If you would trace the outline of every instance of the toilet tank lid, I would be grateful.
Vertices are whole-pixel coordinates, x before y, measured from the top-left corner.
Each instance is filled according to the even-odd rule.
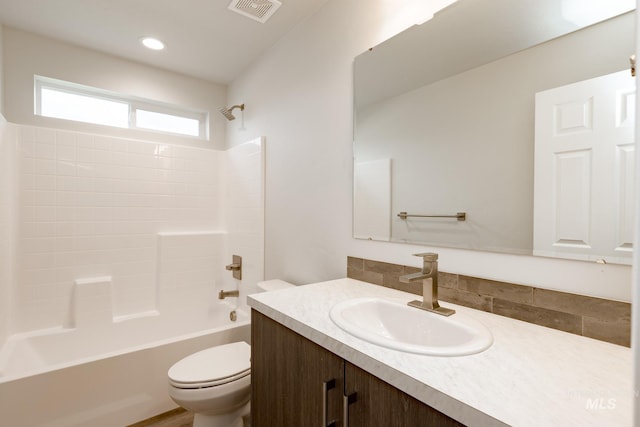
[[[233,377],[243,372],[250,370],[250,346],[244,342],[236,342],[206,349],[187,356],[176,363],[169,369],[168,376],[171,381],[184,384],[208,382]]]
[[[295,287],[295,285],[289,282],[283,280],[277,279],[270,280],[257,282],[257,286],[259,290],[266,291],[271,291],[288,288]]]

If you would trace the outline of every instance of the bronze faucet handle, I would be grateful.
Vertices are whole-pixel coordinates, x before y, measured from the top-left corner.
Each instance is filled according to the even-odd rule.
[[[438,260],[438,255],[437,253],[429,252],[425,252],[427,253],[424,253],[412,254],[417,257],[421,257],[426,261],[434,262]]]

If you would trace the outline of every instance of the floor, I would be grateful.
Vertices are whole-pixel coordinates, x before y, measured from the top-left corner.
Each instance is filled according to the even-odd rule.
[[[127,427],[193,427],[193,413],[189,412],[182,408],[178,408],[143,421],[133,424]],[[243,417],[244,427],[251,427],[249,416]]]
[[[193,423],[193,414],[181,408],[176,409],[143,421],[134,424],[128,427],[192,427]]]

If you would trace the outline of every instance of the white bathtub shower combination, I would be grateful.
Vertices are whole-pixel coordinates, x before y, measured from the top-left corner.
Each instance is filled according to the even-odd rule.
[[[188,319],[165,316],[154,314],[113,323],[110,327],[96,327],[83,329],[67,328],[59,328],[12,335],[5,343],[0,354],[0,384],[26,377],[106,358],[124,355],[140,350],[148,349],[220,333],[236,333],[231,329],[240,329],[249,323],[246,308],[237,308],[235,303],[221,302],[213,304],[209,313],[203,312]],[[230,321],[230,312],[235,313],[236,321]]]
[[[196,351],[227,342],[249,340],[249,318],[244,300],[263,276],[263,194],[264,162],[262,138],[222,152],[23,126],[11,125],[16,140],[2,140],[3,147],[14,146],[15,162],[19,166],[9,181],[3,173],[0,189],[13,182],[19,205],[11,207],[12,201],[0,200],[0,207],[16,213],[2,218],[19,218],[14,222],[0,221],[0,236],[13,239],[6,247],[15,249],[10,258],[13,279],[0,281],[0,415],[3,425],[20,426],[123,426],[175,408],[167,392],[166,370],[176,361]],[[231,253],[243,256],[243,281],[234,280],[224,266],[231,262]],[[240,298],[217,299],[221,290],[240,290]],[[235,322],[229,318],[232,310],[237,315]]]
[[[161,316],[133,319],[116,324],[111,330],[86,331],[72,330],[47,331],[12,337],[5,345],[1,355],[2,375],[0,379],[0,411],[3,421],[14,427],[124,426],[153,416],[176,407],[167,394],[166,372],[173,363],[190,354],[212,346],[235,341],[250,341],[249,317],[243,309],[237,311],[237,320],[231,323],[228,313],[235,307],[224,302],[212,308],[213,314],[207,319],[200,319],[191,324],[182,323],[180,335],[170,318],[163,322]]]

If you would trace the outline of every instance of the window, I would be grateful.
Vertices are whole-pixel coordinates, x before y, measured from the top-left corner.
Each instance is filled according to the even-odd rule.
[[[193,136],[198,136],[200,123],[198,119],[178,116],[173,114],[163,113],[141,109],[136,109],[136,123],[139,128],[155,130],[183,134]]]
[[[147,130],[194,137],[207,140],[207,129],[208,113],[190,110],[149,100],[145,100],[73,83],[39,76],[35,76],[35,115],[122,128]]]

